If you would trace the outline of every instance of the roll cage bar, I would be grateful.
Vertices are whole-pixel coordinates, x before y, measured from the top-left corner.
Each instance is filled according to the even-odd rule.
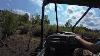
[[[43,30],[44,32],[43,28],[44,30],[43,25],[44,27],[43,23],[44,19],[44,14],[45,6],[49,4],[50,3],[54,3],[55,5],[56,18],[57,26],[57,33],[58,31],[58,23],[57,10],[57,4],[65,4],[74,5],[85,6],[89,7],[87,10],[82,16],[76,23],[72,28],[72,31],[73,33],[76,26],[82,19],[89,11],[91,8],[99,8],[100,6],[100,0],[44,0],[42,6],[42,11],[41,24],[41,36],[40,45],[40,49],[42,49],[43,45],[43,39],[44,35]]]
[[[90,7],[99,8],[100,6],[100,0],[44,0],[43,2],[43,6],[45,6],[50,3],[65,4],[73,5],[86,6]]]

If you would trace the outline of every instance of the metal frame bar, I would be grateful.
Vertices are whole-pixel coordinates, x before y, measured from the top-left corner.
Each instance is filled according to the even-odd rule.
[[[44,32],[44,28],[43,25],[44,27],[43,21],[44,23],[44,14],[45,6],[43,4],[42,8],[42,12],[41,23],[41,33],[40,44],[40,49],[44,48],[43,47],[43,37],[44,33],[43,30]]]
[[[43,3],[45,6],[50,3],[65,4],[73,5],[86,6],[90,7],[99,8],[100,6],[100,0],[44,0]]]
[[[91,8],[90,6],[87,10],[82,16],[75,24],[72,28],[72,32],[74,32],[74,30],[77,25],[84,17],[89,11]]]
[[[57,9],[57,4],[55,2],[55,6],[56,18],[57,28],[56,32],[58,33],[58,20]]]

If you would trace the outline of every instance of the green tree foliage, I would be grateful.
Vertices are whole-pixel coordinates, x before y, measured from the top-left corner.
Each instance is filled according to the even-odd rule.
[[[18,18],[19,26],[23,26],[28,23],[29,23],[29,19],[28,21],[29,17],[27,13],[23,15],[18,15]]]
[[[18,23],[17,21],[16,14],[11,13],[10,11],[4,10],[5,11],[1,11],[0,15],[0,19],[2,24],[0,25],[2,28],[2,29],[4,36],[8,36],[14,33],[16,30],[18,26],[17,22]]]
[[[50,24],[50,22],[48,18],[48,15],[45,15],[44,18],[44,24]]]
[[[72,25],[71,24],[72,20],[70,19],[66,22],[65,26],[67,27],[71,27]]]
[[[32,25],[31,21],[29,21],[29,17],[27,13],[23,14],[25,15],[18,15],[18,19],[17,17],[18,21],[18,29],[22,31],[19,33],[24,34],[28,33],[29,29],[31,29]]]
[[[40,15],[36,15],[34,18],[34,19],[33,23],[36,24],[40,25],[41,23]]]
[[[0,27],[2,27],[2,31],[4,34],[4,36],[8,36],[16,32],[16,29],[19,29],[23,32],[28,32],[30,29],[34,35],[39,35],[40,37],[41,29],[41,16],[39,15],[35,15],[37,16],[32,17],[32,22],[28,20],[29,18],[28,14],[27,13],[23,15],[21,15],[15,14],[7,10],[2,10],[4,11],[0,11]],[[93,35],[97,37],[99,37],[100,34],[99,31],[96,30],[96,31],[89,29],[85,27],[81,24],[81,25],[76,27],[75,30],[76,33],[79,33],[85,35],[87,34],[88,36],[88,34]],[[51,25],[49,19],[48,20],[48,15],[45,15],[44,18],[44,34],[47,35],[51,33],[56,32],[56,25]],[[70,18],[66,23],[65,26],[59,26],[59,31],[71,31],[72,26],[71,23],[72,22]]]
[[[41,27],[41,22],[40,15],[36,15],[35,17],[32,17],[32,34],[37,36],[38,34],[40,37]]]
[[[36,16],[32,18],[32,31],[34,35],[40,35],[41,31],[41,19],[40,15],[36,15]],[[50,22],[48,19],[48,15],[45,15],[44,18],[44,34],[47,33],[48,30],[47,30],[49,26]]]
[[[2,28],[2,32],[4,36],[3,38],[6,38],[4,37],[9,36],[16,32],[17,29],[20,28],[24,31],[29,28],[31,27],[31,23],[28,19],[29,17],[27,13],[23,15],[19,15],[14,13],[11,11],[5,10],[1,10],[0,13],[0,24],[1,22],[0,27]]]

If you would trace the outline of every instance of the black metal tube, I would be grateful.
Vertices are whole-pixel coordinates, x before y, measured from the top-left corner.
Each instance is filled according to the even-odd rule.
[[[100,0],[44,0],[44,4],[45,6],[50,3],[65,4],[72,5],[85,6],[96,8],[100,8]]]
[[[87,10],[82,16],[75,24],[72,28],[72,31],[73,33],[76,26],[83,18],[89,11],[91,8],[90,6]]]
[[[43,36],[44,34],[43,35],[44,31],[43,33],[44,26],[43,28],[44,24],[43,26],[44,18],[44,12],[45,8],[46,7],[42,6],[42,12],[41,23],[41,34],[40,45],[41,50],[43,47]]]
[[[55,7],[56,17],[57,29],[56,31],[58,32],[58,21],[57,10],[57,4],[55,2]]]

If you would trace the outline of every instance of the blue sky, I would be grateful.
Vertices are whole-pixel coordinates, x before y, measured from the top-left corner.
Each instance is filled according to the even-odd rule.
[[[0,9],[3,10],[1,9],[6,9],[16,11],[16,13],[21,14],[28,13],[29,15],[33,15],[37,14],[37,13],[41,15],[41,12],[42,0],[0,0]],[[69,5],[63,5],[65,4],[62,5],[58,4],[57,7],[58,5],[57,9],[58,7],[58,15],[59,21],[59,25],[63,25],[67,22],[66,21],[70,19],[71,21],[72,19],[72,24],[74,24],[82,15],[87,9],[88,7],[83,6]],[[82,24],[86,27],[93,29],[100,29],[100,10],[96,8],[92,8],[89,12],[80,23],[79,25]],[[55,16],[55,10],[54,12],[55,5],[53,4],[48,4],[46,7],[45,14],[49,15],[49,19],[51,23],[51,24],[55,24],[56,23],[55,18],[54,14]]]

